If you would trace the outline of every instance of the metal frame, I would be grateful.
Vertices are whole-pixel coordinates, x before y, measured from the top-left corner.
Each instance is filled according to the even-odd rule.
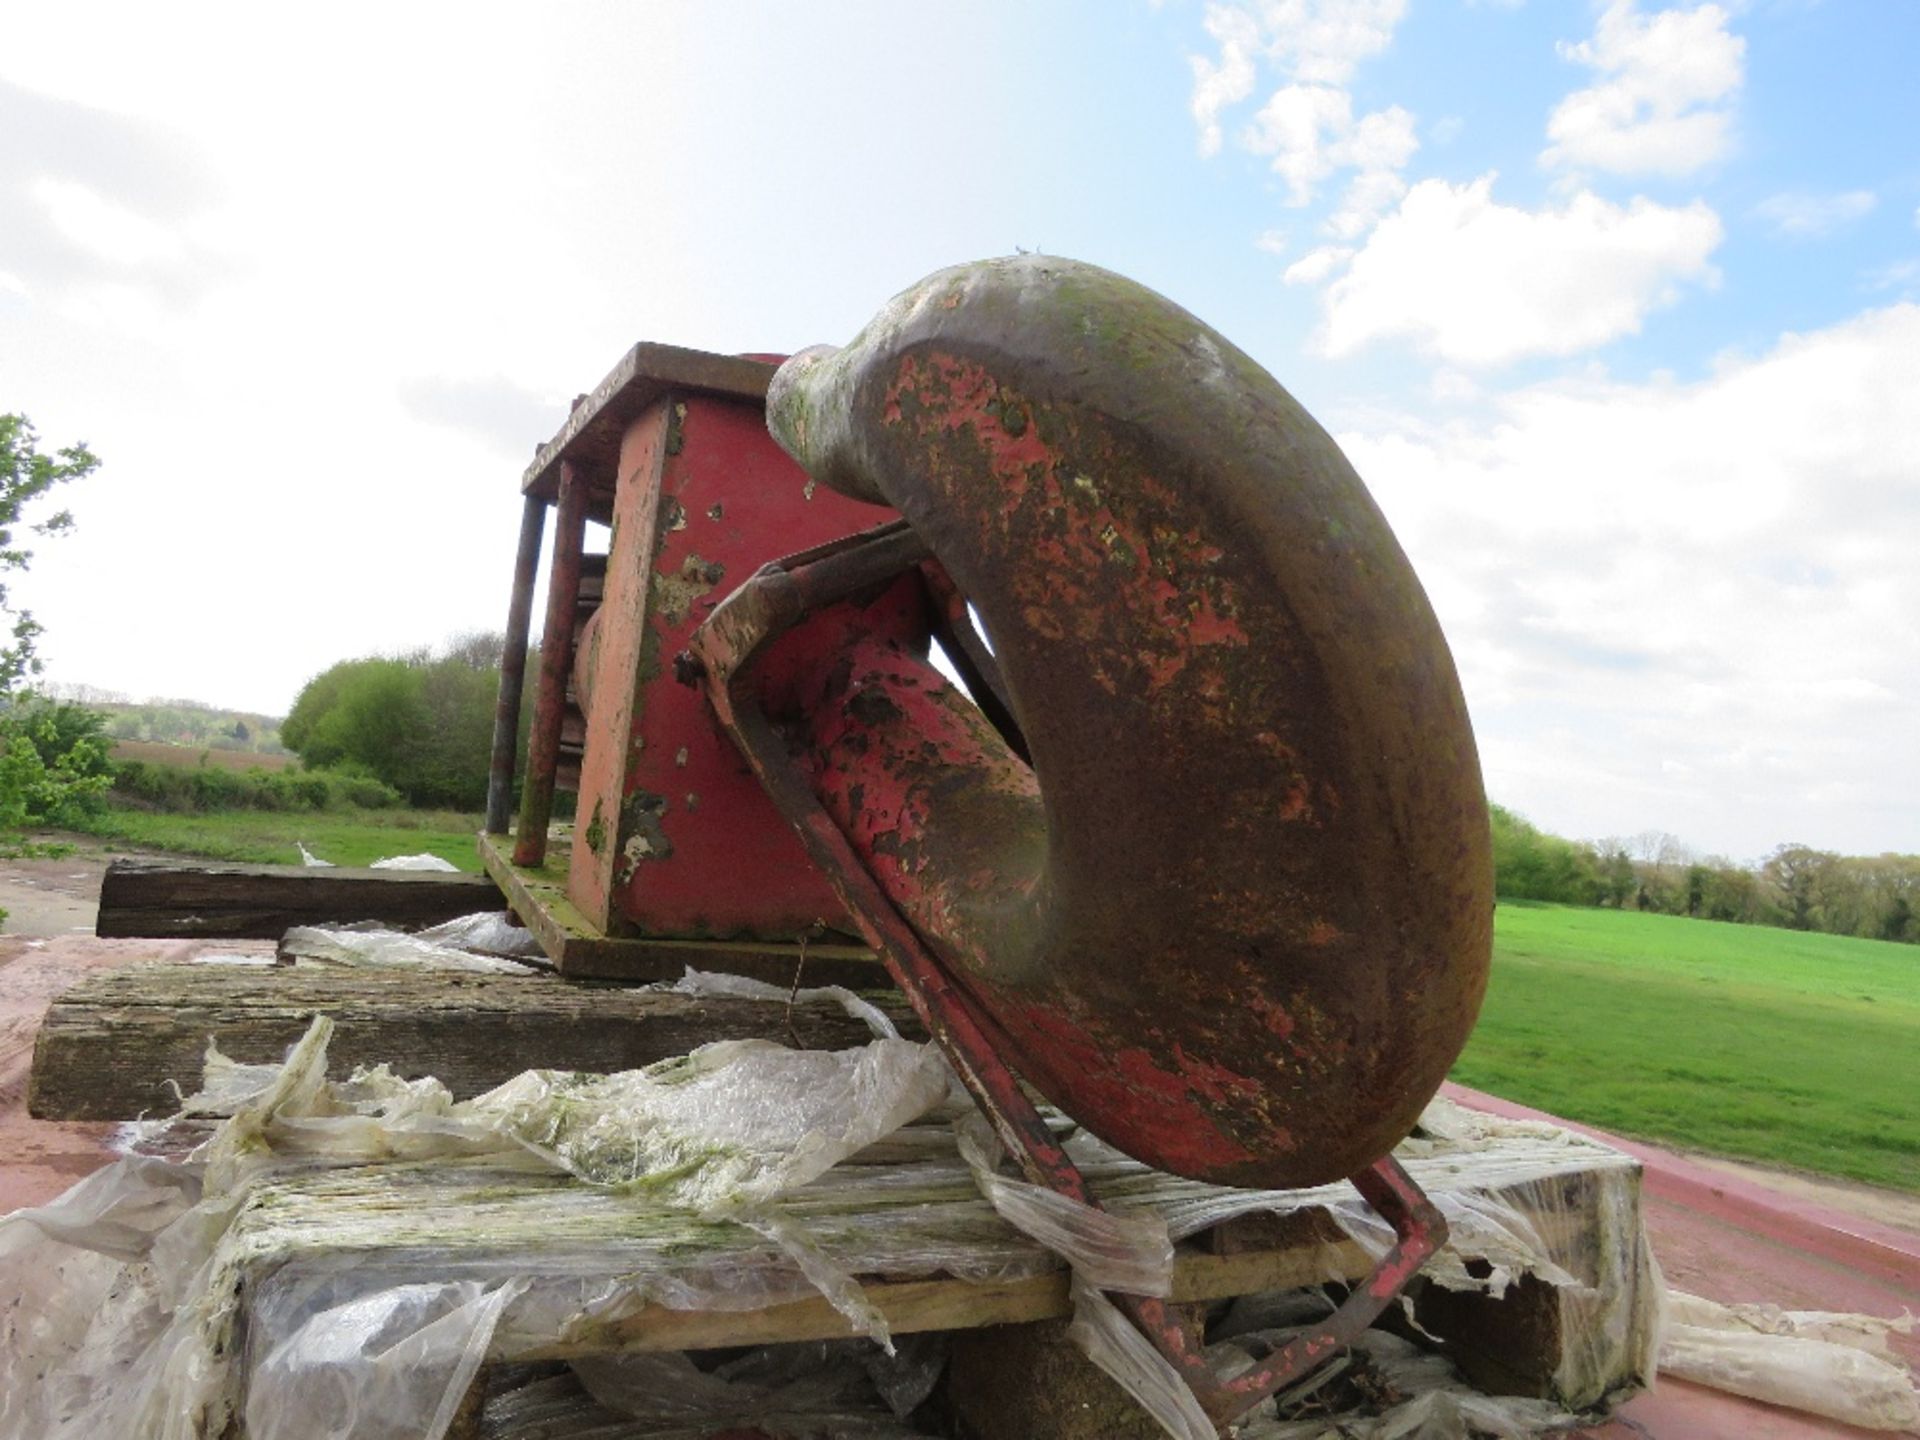
[[[716,716],[803,842],[1029,1180],[1098,1209],[1098,1201],[1002,1056],[1015,1049],[995,1023],[942,967],[879,886],[815,796],[759,704],[752,680],[754,660],[766,645],[814,611],[921,565],[951,629],[966,627],[965,603],[919,536],[903,520],[766,565],[717,608],[678,663],[682,680],[702,684]],[[1113,1300],[1187,1384],[1204,1410],[1222,1431],[1256,1404],[1303,1375],[1350,1342],[1375,1319],[1446,1239],[1446,1225],[1438,1210],[1390,1155],[1350,1177],[1362,1196],[1393,1228],[1396,1241],[1371,1274],[1326,1321],[1231,1380],[1221,1381],[1210,1371],[1200,1346],[1166,1300],[1120,1294]],[[967,647],[966,663],[979,672],[996,711],[1007,713],[1005,698],[984,647]]]

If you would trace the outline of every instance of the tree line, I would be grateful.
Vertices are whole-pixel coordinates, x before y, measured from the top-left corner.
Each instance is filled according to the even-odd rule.
[[[1624,839],[1573,841],[1542,831],[1515,813],[1495,804],[1492,813],[1496,891],[1499,898],[1636,909],[1659,913],[1920,944],[1914,906],[1920,895],[1920,856],[1889,854],[1872,857],[1847,856],[1797,843],[1782,844],[1757,865],[1741,865],[1719,856],[1701,856],[1668,833],[1652,831]]]
[[[398,656],[369,656],[339,662],[307,681],[279,730],[281,743],[299,755],[304,767],[366,774],[396,789],[410,805],[475,810],[484,807],[504,639],[498,632],[463,635],[437,649],[423,648]]]

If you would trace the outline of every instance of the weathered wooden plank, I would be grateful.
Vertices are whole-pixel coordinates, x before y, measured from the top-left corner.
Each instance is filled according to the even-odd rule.
[[[651,1304],[585,1334],[514,1350],[493,1358],[514,1360],[561,1359],[608,1352],[686,1350],[845,1338],[855,1333],[848,1320],[821,1296],[749,1311],[692,1311]],[[948,1278],[908,1281],[862,1280],[862,1291],[897,1334],[961,1330],[1055,1319],[1072,1315],[1068,1273],[1057,1272],[1000,1281],[971,1281]],[[1361,1246],[1347,1242],[1330,1250],[1311,1246],[1220,1256],[1185,1248],[1175,1256],[1172,1299],[1177,1303],[1201,1302],[1322,1283],[1334,1265],[1344,1269],[1347,1280],[1359,1280],[1373,1265]]]
[[[337,1028],[330,1051],[336,1073],[385,1062],[406,1076],[436,1075],[463,1099],[531,1068],[561,1068],[606,1073],[642,1066],[715,1040],[764,1037],[816,1048],[843,1048],[871,1038],[866,1026],[831,1004],[715,999],[538,976],[165,963],[93,973],[54,1002],[38,1036],[29,1092],[29,1113],[50,1120],[114,1120],[173,1109],[179,1087],[197,1089],[206,1043],[212,1038],[229,1057],[248,1062],[278,1061],[318,1012],[334,1018]],[[905,1033],[919,1033],[901,1001],[883,998]]]
[[[244,1305],[272,1308],[274,1294],[339,1272],[343,1246],[351,1248],[354,1274],[369,1293],[418,1280],[516,1276],[528,1287],[495,1334],[489,1362],[512,1363],[636,1351],[716,1348],[832,1338],[850,1333],[847,1320],[802,1284],[796,1263],[775,1255],[759,1231],[629,1193],[585,1188],[564,1177],[505,1173],[481,1159],[470,1164],[369,1166],[265,1180],[234,1222],[250,1259],[240,1284]],[[1069,1313],[1066,1275],[996,1216],[951,1148],[952,1132],[938,1121],[910,1125],[912,1159],[855,1158],[782,1198],[784,1218],[853,1274],[896,1334],[1050,1322]],[[1475,1273],[1490,1252],[1513,1264],[1519,1236],[1541,1265],[1571,1267],[1558,1334],[1585,1337],[1585,1400],[1572,1396],[1559,1372],[1551,1393],[1576,1408],[1644,1379],[1653,1351],[1644,1294],[1658,1275],[1639,1244],[1637,1169],[1629,1159],[1569,1136],[1498,1133],[1461,1139],[1424,1138],[1404,1162],[1436,1199],[1469,1213],[1514,1206],[1512,1225],[1462,1226],[1454,1241],[1456,1260]],[[1191,1239],[1176,1252],[1172,1301],[1182,1306],[1366,1275],[1373,1260],[1331,1225],[1328,1207],[1352,1203],[1342,1186],[1260,1197],[1286,1213]],[[1093,1192],[1122,1213],[1184,1215],[1226,1193],[1113,1160],[1088,1171]],[[1532,1372],[1565,1346],[1536,1330],[1534,1311],[1490,1305],[1458,1344],[1443,1330],[1451,1353],[1525,1347]],[[1009,1389],[1048,1382],[1069,1387],[1061,1403],[1092,1402],[1066,1367],[1021,1377],[1026,1337],[1017,1333],[986,1341],[972,1384],[1003,1371]],[[699,1292],[713,1286],[739,1304],[758,1293],[758,1309],[675,1310],[651,1300],[663,1287]],[[1624,1332],[1598,1344],[1590,1326],[1618,1321]],[[582,1290],[581,1255],[595,1255],[591,1293]],[[1120,1426],[1063,1434],[1131,1434]],[[1012,1427],[991,1434],[1055,1433]]]
[[[837,984],[861,989],[890,987],[891,981],[878,957],[868,948],[845,944],[808,944],[803,951],[799,945],[754,941],[692,940],[607,935],[573,904],[566,891],[571,849],[563,834],[554,837],[541,867],[514,865],[509,837],[482,836],[479,843],[482,862],[518,918],[530,929],[562,975],[581,978],[653,981],[678,979],[688,967],[746,976],[773,983],[791,983],[798,971],[807,985]]]
[[[404,929],[419,928],[468,914],[505,908],[499,888],[484,875],[397,870],[115,860],[103,878],[96,934],[103,937],[277,939],[293,926],[373,920]]]

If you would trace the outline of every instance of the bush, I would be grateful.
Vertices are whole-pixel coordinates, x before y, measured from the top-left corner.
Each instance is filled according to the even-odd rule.
[[[389,808],[403,803],[400,793],[381,781],[362,775],[321,771],[269,771],[261,767],[238,772],[205,765],[193,768],[124,761],[117,766],[112,789],[121,801],[146,808],[177,813],[246,809],[275,812],[314,811],[351,807],[367,809]]]
[[[64,825],[99,811],[112,778],[102,717],[80,705],[27,699],[0,711],[0,831],[15,830],[29,824]]]
[[[339,662],[307,682],[281,729],[281,740],[311,767],[353,767],[398,790],[411,805],[475,809],[484,803],[489,773],[493,722],[499,682],[499,644],[489,637],[475,637],[438,656],[423,651],[400,659],[373,657]]]
[[[1496,804],[1489,807],[1492,830],[1496,893],[1501,899],[1520,899],[1586,905],[1598,904],[1606,887],[1595,856],[1590,849],[1542,831],[1523,818]]]

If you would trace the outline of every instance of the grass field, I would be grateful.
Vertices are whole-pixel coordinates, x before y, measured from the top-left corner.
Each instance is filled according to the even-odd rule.
[[[91,834],[113,841],[186,855],[249,863],[301,864],[296,842],[302,842],[319,858],[343,866],[363,866],[390,855],[432,853],[471,873],[481,871],[474,839],[483,817],[455,812],[398,809],[280,812],[245,810],[180,814],[111,809],[87,827]]]
[[[158,741],[121,740],[114,743],[110,757],[116,761],[139,761],[144,763],[182,767],[192,767],[203,763],[216,768],[238,771],[259,768],[274,771],[285,769],[295,762],[296,757],[286,752],[268,753],[204,748]]]
[[[1494,967],[1481,1022],[1452,1076],[1462,1083],[1623,1134],[1920,1192],[1920,947],[1618,911],[1502,902],[1497,911]]]

